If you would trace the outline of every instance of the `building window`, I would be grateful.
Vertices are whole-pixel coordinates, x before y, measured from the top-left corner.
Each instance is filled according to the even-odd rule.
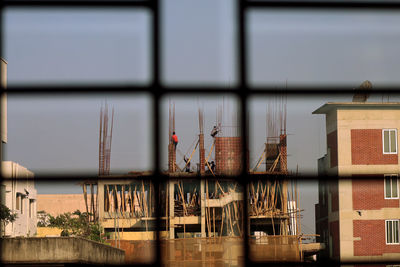
[[[16,201],[15,199],[16,203],[16,210],[20,210],[20,205],[21,207],[20,202],[20,195],[18,192],[16,195]]]
[[[397,154],[397,130],[395,129],[384,129],[382,133],[383,137],[383,153],[386,154]]]
[[[20,200],[21,198],[20,207],[21,214],[25,213],[24,212],[24,205],[25,201],[23,200],[25,199],[23,195],[21,193]]]
[[[386,244],[399,244],[399,220],[386,220]]]
[[[22,215],[23,211],[23,195],[19,193],[17,193],[16,196],[16,210],[20,211]]]
[[[385,181],[385,199],[398,199],[399,197],[399,196],[398,175],[394,174],[388,174],[390,175],[385,175],[384,179]]]

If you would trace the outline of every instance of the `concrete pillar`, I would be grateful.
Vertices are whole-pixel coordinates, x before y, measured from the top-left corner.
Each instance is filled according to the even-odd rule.
[[[174,220],[174,197],[175,181],[173,180],[168,180],[169,188],[169,223],[170,227],[169,232],[169,239],[174,239],[175,235],[175,230],[174,232],[175,226],[173,222]]]
[[[205,179],[201,179],[200,189],[201,201],[201,237],[206,237],[205,224],[205,210],[206,206],[205,199]]]
[[[283,204],[282,202],[283,213],[286,214],[288,213],[288,207],[287,209],[288,204],[287,193],[287,188],[288,180],[283,180],[282,183],[282,194]],[[288,228],[290,215],[289,218],[284,220],[284,235],[287,235],[288,233]]]
[[[280,155],[281,153],[280,160],[280,171],[286,173],[287,173],[287,147],[286,138],[286,134],[281,134],[280,137]]]
[[[97,207],[98,217],[100,221],[102,217],[103,219],[104,217],[104,208],[105,194],[104,189],[105,183],[104,185],[103,181],[99,180],[98,182],[97,189]]]
[[[199,162],[200,171],[200,175],[203,176],[205,172],[205,157],[204,140],[204,134],[200,134],[199,137],[199,149],[200,157],[199,155],[200,164]]]
[[[251,221],[250,218],[250,214],[249,216],[251,208],[249,198],[249,184],[247,184],[245,188],[245,194],[247,194],[247,197],[243,199],[247,199],[246,203],[243,204],[247,205],[247,212],[248,212],[247,214],[243,214],[247,220],[247,228],[249,237],[251,235],[250,230],[251,229],[250,226]]]
[[[176,170],[176,151],[173,143],[171,142],[168,146],[168,172],[175,172]]]

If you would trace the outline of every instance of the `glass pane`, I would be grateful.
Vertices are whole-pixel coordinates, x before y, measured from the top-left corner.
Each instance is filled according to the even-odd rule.
[[[68,8],[64,9],[52,8],[34,9],[6,8],[4,15],[4,36],[2,40],[4,47],[4,56],[8,63],[8,80],[9,86],[17,85],[68,84],[114,84],[118,85],[133,84],[146,84],[150,82],[151,76],[150,70],[151,48],[150,14],[146,10],[130,8],[118,9],[88,9]]]
[[[336,88],[341,86],[358,87],[366,78],[372,82],[374,88],[382,86],[395,86],[400,84],[400,78],[396,70],[400,68],[400,54],[397,47],[400,41],[400,17],[398,11],[380,11],[336,10],[332,11],[313,9],[303,10],[275,9],[253,10],[248,15],[249,35],[249,72],[250,84],[255,87],[269,86],[274,87],[288,88],[301,86],[308,87],[330,86]]]
[[[399,221],[394,221],[394,243],[399,243]]]
[[[393,236],[392,221],[387,221],[387,243],[393,243]]]
[[[392,179],[392,197],[396,198],[397,196],[398,198],[398,178],[397,176],[393,176]]]
[[[153,167],[152,154],[152,147],[150,99],[147,95],[136,94],[107,95],[103,94],[93,95],[75,94],[64,96],[47,94],[38,96],[13,94],[8,93],[8,141],[5,147],[5,160],[19,163],[34,173],[35,177],[46,175],[71,175],[124,174],[134,171],[151,171]],[[103,125],[99,124],[102,117]],[[104,109],[108,106],[108,112]]]
[[[173,0],[161,1],[162,13],[161,20],[162,44],[162,81],[168,85],[180,85],[193,84],[201,86],[210,84],[221,86],[230,86],[236,82],[236,62],[235,58],[236,48],[236,31],[235,12],[236,2],[232,0],[204,0],[200,1],[194,0],[179,1]]]
[[[388,177],[385,177],[385,189],[386,193],[385,197],[387,198],[391,198],[392,197],[391,192],[391,180],[390,176],[386,176]]]
[[[186,172],[193,175],[200,171],[210,174],[223,175],[234,175],[240,173],[242,166],[241,156],[242,156],[240,124],[240,112],[238,99],[231,95],[192,97],[185,97],[174,95],[169,95],[162,101],[162,140],[162,165],[160,169],[178,173]],[[201,153],[204,153],[205,165],[200,167],[200,159]],[[172,138],[174,131],[178,141],[175,147]],[[203,137],[200,141],[201,133]]]
[[[298,172],[307,176],[317,176],[319,171],[323,171],[322,159],[327,152],[327,141],[325,116],[311,114],[316,110],[328,102],[347,102],[351,101],[352,94],[339,96],[337,95],[289,95],[285,96],[281,94],[274,95],[268,94],[249,97],[248,105],[249,115],[249,159],[250,171],[256,172],[277,169],[278,165],[273,168],[274,158],[271,154],[266,158],[265,150],[277,148],[280,141],[280,136],[287,139],[287,170],[294,173]],[[307,145],[307,156],[305,156],[304,145]],[[324,164],[330,163],[324,158]],[[273,154],[279,151],[275,150]]]
[[[397,142],[396,137],[396,131],[392,130],[391,132],[390,130],[390,148],[391,148],[390,152],[395,152],[397,151],[396,142],[397,144],[396,140]]]
[[[168,266],[175,266],[185,262],[188,266],[192,265],[199,266],[199,262],[219,266],[243,266],[243,236],[244,232],[243,201],[243,189],[236,181],[221,179],[190,180],[182,177],[182,179],[174,179],[167,182],[168,187],[162,186],[161,196],[168,199],[175,206],[169,205],[167,211],[164,206],[161,207],[162,221],[169,217],[169,221],[161,233],[162,263]],[[201,192],[204,192],[204,198],[201,197]]]
[[[83,221],[92,226],[89,233],[83,231],[78,235],[125,251],[125,264],[140,263],[153,263],[155,258],[156,237],[154,212],[155,212],[154,186],[149,182],[148,177],[135,174],[130,175],[113,175],[112,179],[100,179],[91,183],[82,183],[82,180],[66,181],[59,182],[44,180],[35,183],[37,188],[37,219],[38,223],[37,232],[37,237],[56,236],[64,235],[59,219],[68,218],[69,225],[63,230],[71,234],[81,226],[75,222],[80,218],[89,218]],[[99,231],[92,231],[98,227]]]
[[[384,151],[385,153],[389,153],[390,152],[389,145],[390,144],[389,139],[389,131],[385,130],[384,133]]]

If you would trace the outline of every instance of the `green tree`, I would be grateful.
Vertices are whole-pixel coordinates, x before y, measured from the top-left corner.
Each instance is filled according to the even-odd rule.
[[[2,204],[0,204],[0,211],[1,229],[1,235],[3,235],[3,232],[7,224],[16,220],[17,216],[17,214],[16,213],[12,213],[10,209],[6,206]]]
[[[68,212],[54,217],[49,214],[49,227],[56,227],[62,229],[61,236],[77,236],[104,243],[106,238],[106,234],[105,234],[103,229],[98,222],[90,222],[89,219],[90,214],[86,212],[82,212],[78,210],[72,213]]]

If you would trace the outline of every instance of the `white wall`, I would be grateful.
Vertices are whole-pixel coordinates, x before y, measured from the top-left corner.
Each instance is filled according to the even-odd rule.
[[[17,218],[14,222],[7,225],[5,231],[5,235],[13,237],[16,236],[31,236],[35,235],[37,228],[37,219],[36,210],[37,192],[35,188],[33,176],[35,174],[17,163],[9,161],[5,161],[1,163],[1,171],[3,179],[2,184],[5,185],[5,204],[9,209],[17,214]],[[17,209],[17,195],[21,195],[19,199],[22,199],[22,208]]]
[[[1,117],[1,141],[5,143],[7,142],[7,103],[6,94],[2,94],[0,97],[1,114],[0,119]],[[2,59],[0,59],[0,65],[1,85],[0,85],[2,88],[6,88],[7,84],[7,62]]]

